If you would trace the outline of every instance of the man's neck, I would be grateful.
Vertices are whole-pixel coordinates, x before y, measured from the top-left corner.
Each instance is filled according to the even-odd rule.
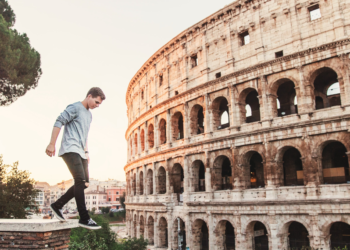
[[[86,109],[89,110],[87,99],[87,98],[82,101],[81,102]]]

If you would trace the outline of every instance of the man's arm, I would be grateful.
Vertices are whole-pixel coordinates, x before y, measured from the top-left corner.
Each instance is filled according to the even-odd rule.
[[[88,149],[88,138],[86,141],[86,145],[84,149],[85,152],[88,152],[86,153],[85,154],[85,155],[88,160],[88,165],[90,163],[90,159]]]
[[[50,143],[47,147],[46,150],[46,154],[51,157],[55,155],[55,146],[58,136],[60,132],[61,128],[57,127],[54,127],[52,131],[52,133]]]

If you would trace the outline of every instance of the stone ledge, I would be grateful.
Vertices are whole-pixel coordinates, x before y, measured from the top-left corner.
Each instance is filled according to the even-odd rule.
[[[47,232],[61,230],[74,228],[79,227],[78,222],[78,220],[67,220],[67,222],[62,222],[56,219],[51,219],[53,220],[48,219],[44,220],[44,219],[40,220],[40,219],[35,220],[29,219],[0,219],[0,232]]]

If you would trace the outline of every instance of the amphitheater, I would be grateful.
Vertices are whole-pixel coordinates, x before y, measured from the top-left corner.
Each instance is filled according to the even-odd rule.
[[[350,244],[350,178],[349,171],[350,137],[350,2],[346,0],[240,0],[232,3],[182,32],[162,47],[142,65],[129,83],[126,95],[128,126],[125,136],[128,143],[128,161],[124,168],[127,181],[126,215],[128,236],[143,237],[149,240],[149,249],[234,250],[254,250],[301,249],[302,245],[326,250]]]

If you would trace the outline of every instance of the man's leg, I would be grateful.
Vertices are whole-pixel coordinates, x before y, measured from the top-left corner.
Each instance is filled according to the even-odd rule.
[[[75,197],[80,217],[84,220],[88,220],[90,218],[86,209],[85,202],[85,197],[84,193],[86,176],[85,178],[85,170],[83,164],[83,160],[78,153],[65,153],[62,157],[67,165],[74,179],[74,185],[61,197],[56,201],[53,205],[60,209],[74,197]]]

